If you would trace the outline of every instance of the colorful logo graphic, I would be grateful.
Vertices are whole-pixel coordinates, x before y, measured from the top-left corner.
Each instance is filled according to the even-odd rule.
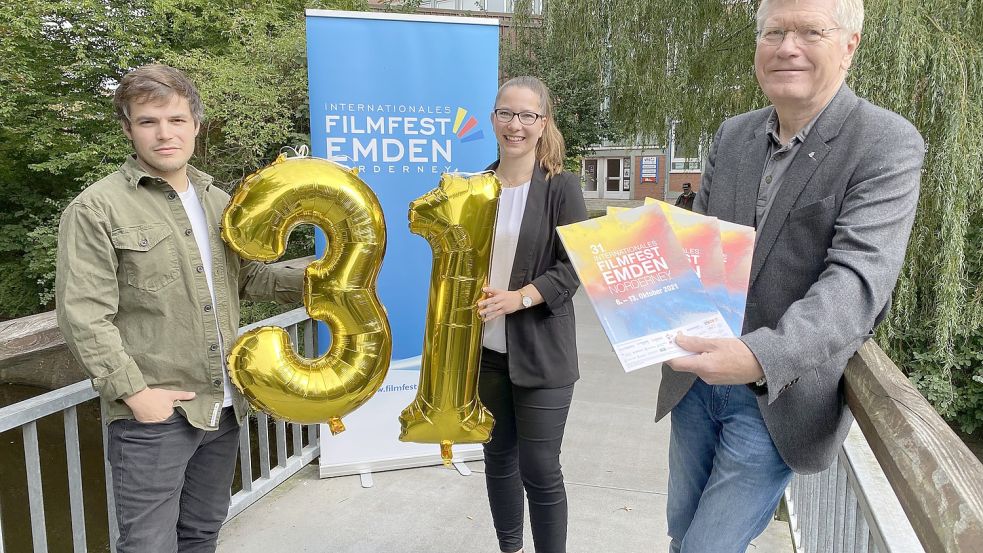
[[[469,118],[467,109],[459,107],[458,106],[452,131],[460,138],[462,143],[483,139],[483,131],[480,129],[474,132],[470,132],[477,126],[478,121],[472,114]],[[467,116],[466,124],[464,121]]]

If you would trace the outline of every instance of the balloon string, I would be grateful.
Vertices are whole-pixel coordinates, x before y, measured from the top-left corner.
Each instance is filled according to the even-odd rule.
[[[295,148],[290,146],[285,146],[280,149],[280,152],[288,151],[293,153],[293,155],[288,157],[288,159],[293,158],[304,158],[309,157],[309,149],[306,144],[302,144]]]
[[[280,148],[280,153],[288,152],[293,154],[291,155],[286,155],[287,159],[306,158],[311,157],[309,148],[306,144],[302,144],[295,148],[290,146],[284,146]],[[354,159],[347,155],[340,155],[342,156],[337,156],[333,159],[328,161],[343,168],[345,171],[352,171],[353,167],[338,162],[338,159],[342,159],[350,162],[354,162]]]

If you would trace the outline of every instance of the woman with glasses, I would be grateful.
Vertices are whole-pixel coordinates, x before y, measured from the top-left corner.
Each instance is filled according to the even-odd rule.
[[[491,165],[502,184],[491,270],[485,298],[477,304],[485,325],[478,395],[497,420],[489,443],[484,446],[485,473],[489,502],[501,552],[523,551],[523,491],[528,498],[533,539],[536,553],[565,553],[568,504],[559,460],[560,448],[575,381],[579,378],[572,297],[580,283],[556,232],[555,227],[587,219],[579,177],[563,170],[565,143],[555,123],[549,90],[538,78],[525,76],[511,79],[499,89],[491,119],[499,147],[499,160]]]

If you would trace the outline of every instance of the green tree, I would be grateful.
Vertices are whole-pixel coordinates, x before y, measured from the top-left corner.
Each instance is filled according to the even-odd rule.
[[[228,190],[245,175],[272,161],[281,146],[308,142],[309,131],[304,20],[304,8],[365,9],[363,0],[347,0],[258,2],[242,0],[27,0],[0,5],[0,312],[0,318],[18,317],[50,307],[54,268],[54,241],[57,219],[64,205],[88,184],[114,170],[131,150],[112,111],[112,90],[128,69],[150,62],[164,62],[186,70],[199,85],[206,104],[206,115],[193,164],[215,175],[217,182]]]
[[[30,231],[50,224],[67,197],[77,192],[85,181],[108,172],[107,157],[125,144],[112,121],[102,116],[109,111],[108,85],[118,76],[118,68],[134,63],[138,52],[153,47],[147,37],[153,34],[137,20],[125,30],[119,23],[118,13],[126,5],[115,1],[4,3],[0,11],[0,201],[0,315],[15,316],[34,312],[46,296],[34,268],[45,263],[30,256],[35,250]],[[40,265],[25,263],[25,256]]]
[[[919,1],[867,0],[865,32],[847,83],[859,94],[910,119],[921,132],[928,147],[923,174],[921,199],[904,269],[897,287],[892,314],[878,332],[879,342],[943,416],[968,433],[983,427],[983,294],[981,265],[983,194],[983,5],[969,1]],[[680,2],[643,0],[550,0],[544,22],[548,49],[591,66],[606,79],[612,124],[628,136],[666,137],[668,121],[678,121],[677,132],[687,137],[710,136],[724,118],[768,104],[754,80],[753,61],[756,2],[711,0]]]
[[[615,137],[602,106],[605,98],[603,83],[596,67],[589,61],[552,48],[547,29],[543,29],[542,18],[532,16],[532,0],[517,0],[511,26],[502,42],[500,56],[503,72],[506,77],[529,75],[538,77],[546,83],[554,97],[556,122],[564,138],[569,158],[578,158],[603,141]]]
[[[183,22],[191,33],[200,37],[192,48],[169,48],[160,60],[184,70],[197,82],[206,107],[206,118],[200,136],[194,163],[214,176],[221,186],[230,189],[246,175],[272,161],[281,147],[308,144],[310,135],[304,8],[357,10],[366,9],[363,0],[330,0],[326,1],[294,0],[261,3],[237,1],[234,9],[213,7],[206,2],[200,2],[199,9],[205,9],[207,13],[186,13],[186,0],[170,0],[174,7],[162,15],[169,21]],[[174,27],[174,44],[183,45],[181,27]],[[195,23],[204,18],[208,26],[199,30]]]

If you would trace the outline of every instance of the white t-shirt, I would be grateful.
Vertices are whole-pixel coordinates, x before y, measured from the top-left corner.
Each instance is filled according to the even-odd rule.
[[[489,287],[508,291],[517,246],[520,228],[531,183],[527,182],[516,187],[502,188],[500,197],[489,278]],[[483,338],[483,346],[502,353],[506,353],[505,315],[484,323]]]
[[[211,313],[213,314],[219,339],[219,350],[222,356],[224,393],[223,408],[232,405],[232,395],[231,386],[224,360],[225,356],[224,347],[218,322],[218,308],[216,304],[212,273],[213,269],[208,227],[203,208],[190,181],[187,190],[178,194],[188,216],[199,252],[213,308]]]

